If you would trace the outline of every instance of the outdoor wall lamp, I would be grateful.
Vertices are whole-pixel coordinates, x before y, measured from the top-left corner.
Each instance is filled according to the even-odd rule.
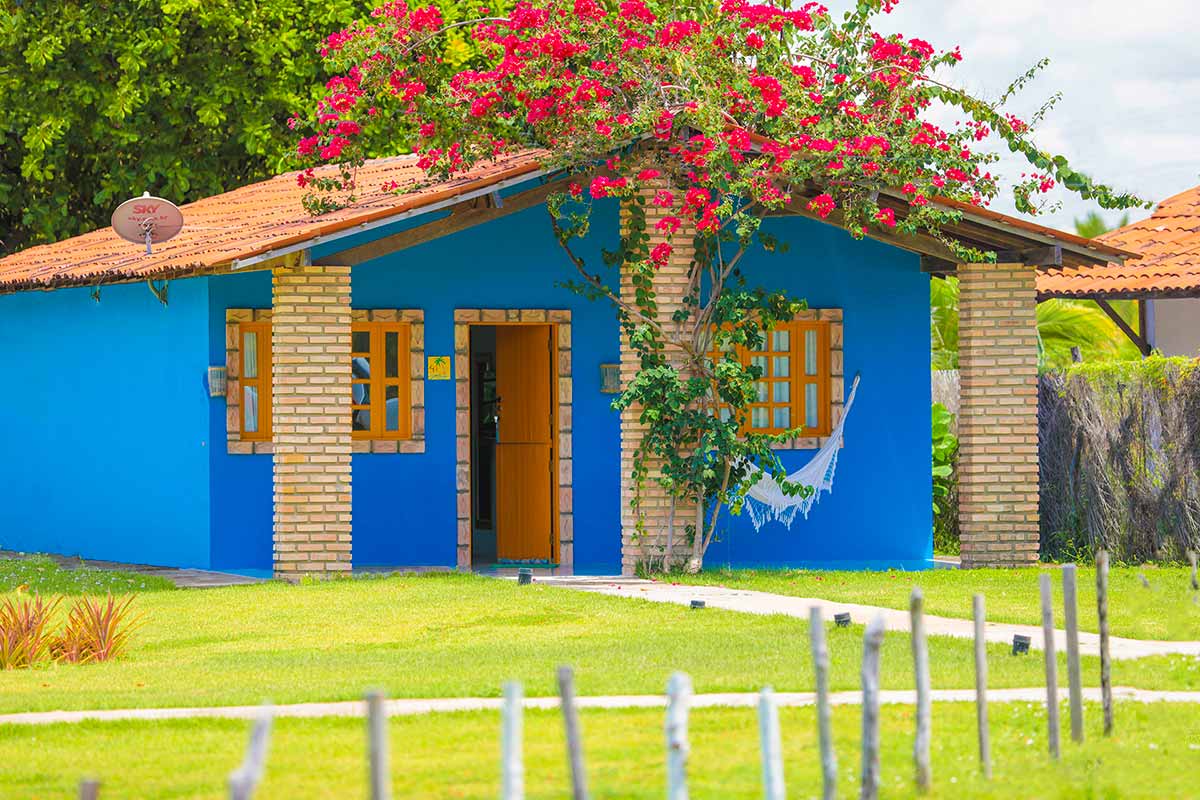
[[[220,366],[210,366],[207,370],[207,379],[209,394],[210,397],[220,397],[225,396],[227,387],[227,371],[226,367]]]

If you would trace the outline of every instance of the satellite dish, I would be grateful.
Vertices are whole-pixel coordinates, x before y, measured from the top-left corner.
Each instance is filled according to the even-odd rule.
[[[144,243],[146,247],[146,254],[152,254],[151,244],[167,241],[179,233],[183,226],[183,215],[179,208],[169,201],[162,198],[152,196],[147,192],[140,197],[128,200],[120,204],[114,212],[111,219],[112,227],[119,236],[131,242]]]

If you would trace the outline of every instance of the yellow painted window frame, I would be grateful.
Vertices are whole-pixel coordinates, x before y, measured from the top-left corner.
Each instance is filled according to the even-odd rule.
[[[818,426],[803,426],[798,433],[802,437],[823,437],[831,435],[833,424],[832,378],[831,369],[832,337],[831,322],[827,320],[795,319],[775,325],[772,329],[764,331],[765,349],[752,351],[740,345],[735,351],[740,362],[746,366],[752,365],[754,356],[766,356],[768,369],[759,380],[767,384],[767,402],[752,402],[747,408],[747,416],[741,428],[743,434],[752,432],[771,435],[778,435],[794,429],[795,423],[805,419],[805,392],[808,385],[817,385]],[[804,371],[807,353],[805,339],[808,331],[816,332],[816,375],[807,375]],[[790,358],[789,376],[783,377],[773,375],[775,356],[786,356]],[[771,426],[756,428],[751,426],[754,408],[766,408]],[[774,334],[778,331],[788,331],[789,345],[787,351],[773,349]],[[777,408],[788,408],[792,427],[778,427],[774,423]],[[789,401],[774,401],[774,385],[784,382],[789,384]]]
[[[360,379],[351,374],[351,411],[369,410],[371,423],[368,430],[351,430],[352,441],[399,441],[413,438],[412,421],[412,400],[410,358],[412,339],[412,325],[406,321],[354,321],[351,326],[352,358],[366,356],[371,364],[370,378]],[[393,431],[386,430],[386,391],[391,386],[398,387],[397,395],[400,402],[397,411],[398,429]],[[397,333],[397,375],[389,377],[386,373],[386,336],[390,333]],[[354,404],[353,389],[354,385],[368,385],[369,404]],[[354,333],[369,333],[368,351],[354,350]]]
[[[240,440],[250,442],[268,442],[272,440],[272,397],[271,322],[265,321],[241,322],[237,324],[241,372],[238,389]],[[257,417],[254,431],[247,430],[245,391],[247,387],[257,388]],[[246,377],[246,336],[251,333],[256,335],[256,376]]]

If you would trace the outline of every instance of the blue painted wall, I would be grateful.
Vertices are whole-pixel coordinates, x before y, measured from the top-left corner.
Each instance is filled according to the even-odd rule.
[[[872,240],[856,241],[840,229],[800,218],[770,219],[764,227],[791,245],[788,253],[771,255],[759,252],[746,256],[744,270],[751,285],[785,289],[809,302],[811,308],[841,308],[844,312],[844,366],[848,385],[855,372],[861,372],[860,388],[847,427],[831,494],[823,494],[807,520],[798,517],[790,530],[775,521],[755,532],[747,515],[724,517],[719,541],[711,545],[707,564],[824,566],[845,568],[924,567],[932,556],[931,421],[929,363],[928,276],[920,272],[918,257]],[[779,451],[785,467],[791,472],[806,464],[815,451]]]
[[[603,303],[589,301],[556,284],[572,278],[573,269],[551,234],[545,208],[536,208],[358,266],[352,272],[352,304],[357,308],[419,308],[425,311],[426,355],[453,355],[453,312],[455,308],[569,308],[572,312],[573,366],[573,451],[575,459],[574,551],[577,570],[608,573],[620,569],[619,498],[619,419],[610,406],[612,396],[599,393],[600,364],[618,361],[618,329],[613,309]],[[426,452],[422,454],[356,454],[353,459],[354,564],[361,565],[393,564],[454,566],[456,557],[454,381],[426,381]],[[615,207],[601,211],[596,224],[616,230]],[[371,237],[363,237],[336,245],[338,250]],[[592,254],[600,267],[598,250]],[[318,247],[313,258],[324,255]]]
[[[273,487],[272,482],[272,460],[270,455],[229,455],[226,446],[226,405],[223,399],[213,399],[208,411],[207,421],[213,446],[210,451],[212,508],[211,539],[211,562],[215,569],[243,571],[270,570],[272,566]],[[225,312],[227,308],[270,308],[272,304],[271,273],[262,271],[209,278],[208,339],[207,343],[209,364],[225,365]]]
[[[163,307],[143,283],[103,287],[99,304],[83,289],[0,295],[0,364],[6,381],[0,404],[0,547],[148,563],[202,567],[209,566],[209,427],[205,368],[208,362],[208,284],[203,278],[170,282],[168,307]]]

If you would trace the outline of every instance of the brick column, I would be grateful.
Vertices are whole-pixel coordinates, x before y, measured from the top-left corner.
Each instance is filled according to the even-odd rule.
[[[1038,561],[1039,524],[1038,505],[1037,346],[1035,267],[1018,264],[959,264],[959,361],[961,384],[959,423],[959,491],[962,563],[964,567],[1019,566]]]
[[[272,366],[274,505],[274,576],[292,579],[308,574],[323,575],[348,574],[351,568],[351,448],[349,366],[351,320],[349,267],[298,266],[277,268],[273,271]]]
[[[653,468],[643,487],[640,507],[636,515],[630,504],[634,496],[632,476],[635,450],[646,428],[639,420],[640,408],[625,409],[621,416],[621,480],[622,574],[633,575],[638,565],[648,557],[661,558],[667,541],[670,501],[666,493],[657,483]],[[682,306],[693,256],[692,237],[682,228],[673,238],[673,254],[670,260],[655,273],[654,282],[658,304],[658,320],[665,326],[678,325],[671,318]],[[686,526],[696,522],[696,504],[678,503],[675,510],[675,533],[672,563],[685,564],[690,553],[690,544],[684,540]],[[661,186],[643,187],[642,193],[646,200],[645,209],[650,249],[667,240],[655,230],[655,222],[672,213],[649,202],[658,188],[669,188],[665,181]],[[640,366],[639,358],[622,331],[620,347],[620,370],[622,387],[632,382]],[[629,269],[621,269],[620,293],[623,299],[632,300],[635,292],[634,277]],[[628,204],[623,202],[621,212],[622,231],[626,230],[630,219]],[[643,521],[643,532],[637,530],[638,515]]]

